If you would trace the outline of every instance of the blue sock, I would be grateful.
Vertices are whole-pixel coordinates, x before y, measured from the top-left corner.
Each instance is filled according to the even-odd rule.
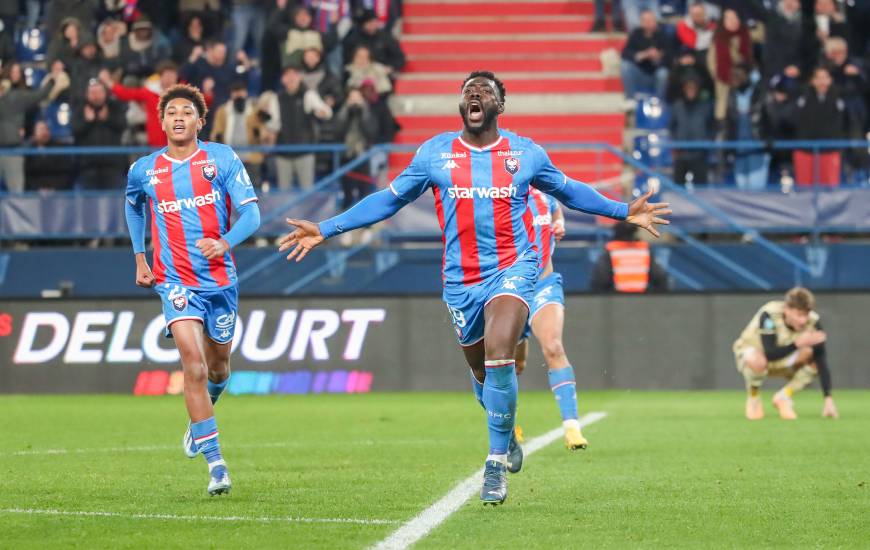
[[[207,390],[211,400],[212,404],[216,403],[221,395],[228,385],[230,378],[229,375],[223,382],[217,383],[213,382],[210,380],[207,381]]]
[[[578,412],[575,377],[572,366],[568,366],[558,370],[552,370],[548,371],[549,385],[554,394],[556,400],[563,420],[578,419]]]
[[[218,431],[216,421],[214,416],[200,422],[191,423],[191,433],[198,449],[203,454],[207,461],[210,471],[217,466],[224,466],[225,464],[222,457],[218,440]]]
[[[477,400],[484,409],[486,409],[483,399],[484,384],[478,381],[476,378],[473,370],[470,370],[470,374],[472,385],[473,392]]]
[[[483,386],[482,399],[487,413],[487,417],[490,445],[489,455],[506,455],[514,425],[518,388],[514,360],[497,360],[495,361],[486,361],[486,377]]]

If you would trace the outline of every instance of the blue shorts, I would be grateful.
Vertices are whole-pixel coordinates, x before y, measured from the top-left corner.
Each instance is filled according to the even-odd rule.
[[[563,277],[558,272],[553,272],[546,277],[539,280],[536,284],[529,317],[522,339],[526,339],[531,333],[531,323],[535,315],[546,306],[553,304],[557,304],[564,307]]]
[[[517,298],[529,307],[539,272],[539,268],[537,255],[531,254],[526,258],[522,258],[509,267],[472,286],[458,284],[444,285],[443,299],[450,312],[460,345],[469,346],[477,343],[484,338],[484,308],[490,301],[499,296],[508,295]]]
[[[237,285],[221,289],[208,291],[194,289],[171,283],[156,285],[155,290],[161,298],[163,312],[166,323],[165,336],[171,337],[170,327],[173,322],[181,320],[200,320],[208,337],[216,342],[221,344],[230,342],[233,338],[237,314],[238,296],[238,289]]]

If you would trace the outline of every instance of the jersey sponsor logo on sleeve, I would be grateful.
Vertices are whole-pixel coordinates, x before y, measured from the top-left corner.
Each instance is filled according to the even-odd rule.
[[[454,199],[471,199],[475,198],[488,199],[516,198],[517,194],[517,188],[512,185],[505,187],[450,187],[447,191],[448,197]]]
[[[163,200],[158,203],[157,208],[158,213],[163,214],[178,212],[185,208],[196,208],[214,204],[221,201],[221,193],[216,189],[211,192],[204,195],[200,195],[193,197],[178,199],[174,201]]]
[[[509,157],[504,159],[504,166],[506,171],[511,174],[515,174],[519,171],[520,167],[520,162],[517,158],[513,157]]]

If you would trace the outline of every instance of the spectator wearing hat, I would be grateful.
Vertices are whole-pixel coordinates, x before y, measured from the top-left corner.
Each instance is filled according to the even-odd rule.
[[[406,62],[405,56],[398,41],[384,27],[382,23],[373,10],[364,10],[359,19],[358,24],[354,26],[344,39],[343,48],[345,60],[351,59],[360,46],[364,46],[368,48],[372,60],[388,67],[391,73],[400,72]]]
[[[61,64],[55,64],[49,76],[42,81],[40,90],[31,90],[24,88],[13,88],[10,81],[6,79],[0,80],[0,147],[20,147],[22,143],[23,128],[26,112],[40,102],[54,94],[58,93],[69,84],[68,78],[65,79]],[[24,158],[20,156],[0,156],[0,179],[5,182],[6,189],[11,192],[21,192],[24,188]]]
[[[127,39],[122,42],[122,48],[120,58],[120,64],[125,75],[131,76],[140,79],[145,78],[153,73],[158,63],[170,57],[171,49],[167,40],[153,25],[147,17],[142,16],[131,24],[131,32],[127,35]]]
[[[282,90],[277,94],[278,117],[280,125],[277,135],[276,143],[280,145],[289,145],[312,144],[317,142],[316,128],[318,119],[325,120],[333,116],[332,110],[323,100],[315,90],[309,90],[303,82],[301,71],[296,66],[288,65],[282,73]],[[290,189],[295,179],[301,188],[309,188],[313,185],[315,172],[315,155],[311,153],[280,153],[275,158],[279,189]]]
[[[71,95],[74,100],[78,100],[84,97],[88,81],[93,78],[97,78],[105,65],[99,50],[98,44],[93,36],[89,34],[86,34],[81,37],[77,54],[68,68],[71,80]]]
[[[72,186],[75,169],[74,159],[68,155],[46,154],[38,153],[27,156],[25,160],[25,183],[27,191],[39,191],[70,190]],[[28,143],[28,147],[41,151],[45,149],[65,145],[54,140],[48,125],[44,120],[38,120],[33,127],[33,137]]]
[[[310,49],[317,49],[322,52],[329,51],[338,43],[337,31],[334,27],[327,33],[323,33],[313,27],[313,18],[309,9],[305,6],[297,6],[293,12],[292,24],[287,33],[281,51],[281,57],[282,67],[291,64],[301,66],[304,51]]]
[[[111,99],[105,86],[98,79],[91,79],[88,84],[83,104],[77,107],[73,113],[72,126],[76,144],[80,146],[115,146],[121,143],[122,134],[126,126],[126,121],[123,107]],[[84,155],[80,157],[79,176],[83,187],[91,189],[123,189],[125,182],[125,175],[128,164],[127,159],[120,155]]]
[[[105,70],[100,72],[100,79],[116,98],[123,102],[136,102],[145,114],[145,127],[148,145],[155,147],[162,147],[166,145],[166,135],[163,129],[158,110],[160,95],[178,82],[178,67],[171,61],[162,61],[157,68],[157,78],[149,78],[142,87],[128,87],[114,81],[109,72]]]

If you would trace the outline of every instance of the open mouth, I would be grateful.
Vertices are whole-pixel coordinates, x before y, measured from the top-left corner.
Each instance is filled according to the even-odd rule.
[[[173,127],[173,132],[177,134],[182,133],[185,131],[185,127],[183,123],[176,123]]]
[[[474,122],[478,122],[482,121],[484,117],[484,113],[482,105],[479,101],[473,100],[468,103],[467,108],[467,114],[469,121]]]

